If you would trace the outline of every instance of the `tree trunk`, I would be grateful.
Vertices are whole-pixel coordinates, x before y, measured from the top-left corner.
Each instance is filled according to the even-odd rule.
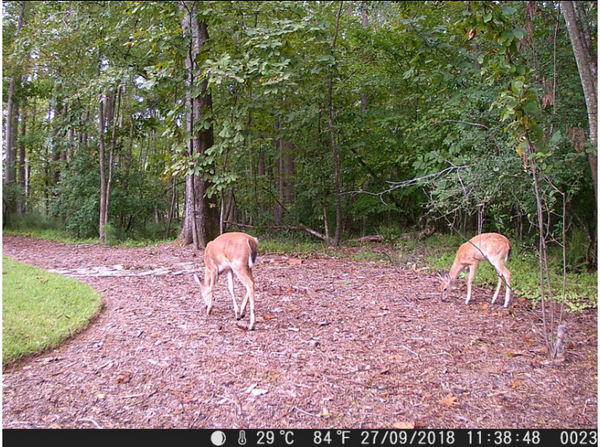
[[[278,200],[276,201],[274,211],[274,221],[277,225],[283,220],[284,209],[281,203],[285,202],[284,195],[284,170],[285,166],[284,153],[284,140],[279,136],[275,141],[276,160],[275,163],[275,180]],[[280,124],[278,121],[274,124],[279,132]]]
[[[15,144],[16,140],[16,134],[18,123],[18,106],[15,99],[17,84],[20,84],[20,76],[12,74],[9,80],[9,86],[7,94],[7,109],[5,125],[5,141],[4,178],[6,186],[10,186],[15,182],[16,170],[17,153]],[[5,223],[11,213],[15,212],[16,204],[14,194],[3,195],[3,214]],[[23,25],[26,2],[22,0],[16,31],[16,38],[19,35]]]
[[[17,203],[17,211],[19,215],[25,214],[26,210],[27,185],[26,182],[26,152],[25,143],[21,139],[18,149],[18,153],[16,173],[18,174],[18,183],[21,193]],[[27,129],[25,118],[22,116],[21,129],[20,133],[21,137],[25,137]]]
[[[585,39],[576,17],[573,0],[560,2],[565,19],[578,69],[585,98],[588,113],[589,135],[590,142],[593,147],[593,151],[589,153],[588,158],[591,170],[594,187],[594,191],[597,199],[597,147],[598,143],[597,138],[597,77],[595,56],[593,53],[593,47],[586,44]],[[579,11],[580,15],[584,14],[580,7]]]
[[[4,165],[4,178],[6,185],[10,185],[14,180],[14,170],[15,150],[13,146],[15,128],[14,95],[16,88],[16,81],[14,76],[10,78],[9,84],[7,104],[7,112],[5,126],[5,137],[6,147]]]
[[[212,98],[208,91],[207,80],[202,81],[200,86],[201,94],[197,97],[192,97],[192,90],[195,86],[197,66],[196,57],[202,52],[202,48],[209,38],[206,22],[198,20],[198,4],[194,2],[180,2],[180,9],[185,13],[181,21],[183,32],[191,37],[186,62],[187,77],[186,82],[186,101],[187,115],[186,119],[187,143],[187,156],[194,160],[198,153],[201,158],[214,143],[213,126],[199,131],[194,128],[194,123],[202,117],[212,115]],[[216,196],[209,198],[206,193],[211,184],[197,174],[191,174],[186,176],[185,203],[185,215],[184,220],[179,238],[182,243],[187,244],[193,243],[196,248],[205,247],[207,243],[219,235],[219,217]]]
[[[99,221],[99,237],[101,242],[106,242],[106,230],[105,226],[108,222],[107,195],[106,166],[104,136],[105,128],[104,105],[104,98],[100,98],[98,107],[99,125],[99,158],[100,180],[100,198]]]
[[[340,159],[336,139],[333,116],[333,95],[332,88],[334,73],[332,72],[329,77],[328,90],[328,120],[330,132],[334,174],[334,190],[335,200],[336,222],[334,237],[331,244],[338,247],[340,240],[342,222],[340,188],[341,182]],[[340,2],[336,20],[335,31],[331,49],[332,55],[335,48],[339,26],[340,17],[342,10],[343,2]]]

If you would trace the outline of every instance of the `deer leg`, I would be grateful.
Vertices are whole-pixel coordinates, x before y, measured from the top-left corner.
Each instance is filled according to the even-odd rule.
[[[503,280],[501,275],[498,275],[498,284],[496,288],[495,292],[492,299],[491,304],[494,304],[499,294],[499,293]]]
[[[506,288],[505,297],[504,307],[507,308],[510,300],[511,290],[510,285],[511,275],[510,271],[508,271],[505,267],[504,276],[503,274],[505,283],[506,281],[505,288]]]
[[[230,293],[232,297],[234,307],[235,315],[236,320],[239,320],[241,317],[238,310],[238,307],[234,292],[233,276],[231,270],[228,270],[227,274],[228,276],[228,285]]]
[[[242,302],[241,306],[241,310],[242,316],[244,315],[246,306],[249,301],[250,307],[250,321],[249,330],[252,330],[255,321],[254,306],[254,281],[252,275],[252,273],[249,269],[244,277],[240,277],[240,281],[243,283],[246,288],[246,294]]]
[[[246,289],[246,294],[242,302],[241,307],[241,313],[243,318],[245,312],[246,306],[250,297],[253,297],[254,293],[254,283],[251,270],[246,271],[244,276],[238,274],[238,277],[245,287]]]
[[[204,283],[205,287],[208,287],[208,294],[203,293],[203,295],[206,307],[206,314],[209,315],[212,309],[213,297],[213,292],[216,281],[218,274],[215,272],[211,272],[206,266],[205,278]],[[196,281],[199,282],[199,281],[196,275]]]
[[[250,324],[248,329],[251,330],[253,329],[255,321],[254,304],[254,295],[253,291],[252,291],[249,297],[250,307]]]
[[[505,282],[505,290],[506,288],[504,307],[507,307],[510,299],[510,282],[511,274],[509,270],[500,262],[496,265],[492,264],[496,270],[498,275],[498,284],[492,299],[491,304],[494,304],[499,294],[502,283]]]
[[[472,294],[472,285],[476,270],[477,266],[476,263],[475,265],[471,265],[469,266],[469,270],[467,276],[467,297],[465,303],[466,304],[468,304],[471,298]]]

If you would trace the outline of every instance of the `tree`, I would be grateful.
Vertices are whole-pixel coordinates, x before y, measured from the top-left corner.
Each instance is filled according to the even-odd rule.
[[[205,247],[207,243],[218,236],[218,208],[216,202],[216,196],[209,196],[208,191],[210,186],[209,177],[214,171],[214,167],[207,157],[207,151],[214,145],[214,139],[212,119],[212,97],[207,88],[207,80],[199,78],[198,58],[209,39],[207,24],[199,19],[199,5],[195,2],[180,2],[180,8],[183,13],[181,24],[187,45],[186,68],[186,90],[185,94],[186,114],[186,131],[187,151],[185,155],[189,161],[189,167],[186,176],[185,203],[185,215],[179,239],[185,244],[193,243],[197,248]]]
[[[58,218],[74,234],[91,237],[109,223],[123,237],[178,234],[182,241],[200,246],[225,229],[228,221],[254,226],[299,228],[300,223],[316,230],[311,234],[338,245],[351,235],[379,232],[393,236],[405,231],[435,227],[439,231],[501,230],[531,240],[534,232],[526,223],[537,211],[530,194],[531,178],[525,174],[515,138],[505,127],[513,112],[535,120],[548,142],[543,160],[560,191],[567,192],[567,228],[584,228],[591,248],[597,228],[590,201],[594,150],[578,140],[589,120],[572,47],[556,3],[460,2],[79,2],[28,2],[21,30],[17,33],[22,1],[4,2],[4,116],[19,114],[19,133],[10,128],[23,163],[17,178],[29,182],[27,211]],[[593,3],[573,5],[583,41],[594,43]],[[511,51],[512,64],[507,64],[492,36]],[[463,23],[474,12],[482,22],[472,29]],[[550,229],[559,231],[558,219],[550,219]],[[549,201],[549,212],[561,211]],[[418,187],[411,179],[426,179]]]
[[[589,32],[583,32],[583,26],[587,27],[587,21],[585,9],[587,5],[571,1],[562,1],[560,3],[566,23],[579,73],[587,107],[589,128],[588,133],[591,147],[588,151],[588,158],[591,171],[596,199],[598,198],[597,176],[598,162],[597,156],[598,138],[598,127],[597,86],[598,82],[597,67],[597,53]],[[576,8],[581,18],[581,22],[577,19]],[[596,8],[595,3],[591,7]]]
[[[4,176],[5,185],[14,189],[14,185],[16,173],[16,164],[17,160],[16,145],[16,136],[18,123],[19,107],[18,100],[16,99],[17,89],[21,82],[21,77],[18,73],[19,70],[15,69],[11,74],[9,78],[9,85],[7,95],[5,131],[4,139],[5,143]],[[15,35],[17,39],[23,26],[24,18],[27,2],[21,0]],[[4,209],[8,211],[4,215],[5,221],[9,214],[13,212],[15,208],[15,194],[9,194],[4,196]]]
[[[328,123],[330,132],[330,136],[333,164],[333,173],[334,187],[333,192],[335,196],[335,211],[336,219],[335,232],[331,243],[335,246],[339,246],[340,238],[342,227],[342,213],[340,193],[341,183],[340,158],[339,152],[336,140],[336,135],[334,123],[333,84],[334,73],[332,72],[329,76],[327,92],[328,98]],[[339,28],[339,23],[343,5],[343,2],[340,2],[336,17],[336,21],[331,48],[332,55],[335,50]]]

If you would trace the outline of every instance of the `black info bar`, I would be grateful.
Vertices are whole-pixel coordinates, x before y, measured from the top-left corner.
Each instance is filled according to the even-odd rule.
[[[3,446],[26,445],[28,441],[52,445],[53,441],[61,442],[61,447],[72,445],[81,446],[83,442],[110,443],[114,446],[127,445],[137,445],[141,442],[154,446],[169,446],[176,445],[209,447],[258,446],[338,447],[377,446],[455,446],[459,447],[478,446],[597,446],[598,429],[416,429],[412,430],[378,429],[233,429],[163,430],[21,430],[4,429],[3,434]]]

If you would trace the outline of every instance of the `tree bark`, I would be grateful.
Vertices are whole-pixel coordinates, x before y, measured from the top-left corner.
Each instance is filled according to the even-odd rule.
[[[14,102],[14,96],[16,88],[16,81],[14,76],[10,78],[9,85],[7,103],[7,114],[5,126],[5,139],[6,145],[4,165],[4,180],[7,185],[11,184],[14,180],[14,169],[15,151],[13,145],[14,138],[13,137],[15,131]]]
[[[17,211],[19,215],[25,214],[26,210],[27,193],[26,172],[26,151],[25,144],[22,140],[19,144],[18,151],[17,167],[16,171],[18,174],[18,184],[21,191],[21,194],[18,200],[17,207]],[[22,137],[25,137],[27,128],[25,119],[23,117],[21,124],[21,129],[20,133]]]
[[[104,104],[104,98],[100,98],[98,108],[99,130],[99,158],[100,180],[100,198],[99,221],[99,237],[101,242],[106,242],[106,229],[105,227],[108,221],[107,196],[106,167],[104,137],[105,127]]]
[[[6,186],[10,186],[15,182],[17,154],[15,143],[18,123],[18,104],[16,104],[15,96],[17,88],[17,84],[20,84],[20,77],[13,73],[10,77],[7,95],[7,109],[5,125],[5,141],[4,178]],[[8,219],[9,215],[14,212],[16,205],[14,194],[3,195],[3,202],[5,214],[4,219]],[[26,6],[26,2],[22,0],[16,31],[16,38],[20,34],[23,24]]]
[[[597,124],[597,77],[595,57],[591,46],[586,45],[585,39],[576,17],[573,1],[561,1],[561,6],[569,34],[580,77],[586,103],[588,115],[589,133],[589,138],[590,142],[593,147],[593,151],[588,154],[588,159],[592,174],[595,195],[597,201],[597,162],[597,133],[598,129]],[[579,12],[581,16],[583,12],[580,8]]]
[[[334,189],[335,201],[336,221],[335,232],[332,241],[332,245],[339,246],[342,222],[340,189],[341,181],[340,159],[336,141],[336,137],[334,125],[333,112],[333,95],[332,88],[334,73],[332,72],[329,78],[328,89],[328,121],[330,132],[332,153],[334,173]],[[331,49],[332,55],[335,48],[339,26],[339,22],[341,13],[342,12],[343,2],[340,2],[336,20],[335,31]]]
[[[195,87],[197,66],[197,56],[202,52],[202,48],[209,38],[206,22],[198,20],[198,4],[194,2],[180,2],[180,9],[185,13],[181,21],[183,32],[191,37],[186,62],[187,77],[186,82],[186,101],[187,115],[186,120],[187,142],[187,156],[197,164],[197,156],[202,157],[214,143],[214,137],[212,124],[206,129],[196,131],[194,123],[201,118],[212,114],[212,97],[208,91],[207,81],[202,81],[200,88],[202,93],[198,97],[192,96],[191,90]],[[185,215],[179,239],[185,245],[193,243],[196,248],[204,248],[208,242],[217,237],[219,233],[219,214],[215,196],[209,198],[206,193],[211,183],[198,174],[188,174],[186,178],[185,201]],[[212,171],[211,167],[207,167],[208,172]]]

